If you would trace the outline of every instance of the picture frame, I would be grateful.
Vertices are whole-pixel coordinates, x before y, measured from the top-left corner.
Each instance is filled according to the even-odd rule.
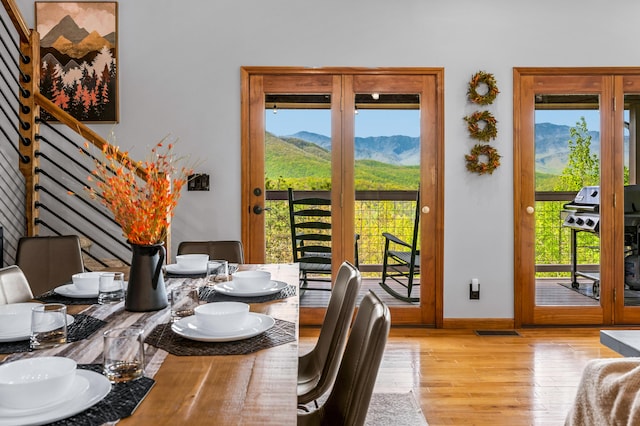
[[[117,123],[119,119],[118,68],[118,2],[63,2],[35,2],[35,20],[40,39],[40,93],[59,107],[80,121],[90,123]],[[48,114],[42,114],[45,119],[53,120]]]

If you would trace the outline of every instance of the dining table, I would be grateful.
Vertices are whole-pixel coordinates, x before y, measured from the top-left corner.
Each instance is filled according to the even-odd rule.
[[[268,315],[276,320],[274,338],[268,332],[246,341],[220,343],[193,341],[176,337],[171,330],[169,306],[154,312],[130,312],[124,309],[124,302],[108,305],[68,304],[68,313],[91,316],[104,322],[104,326],[87,338],[49,349],[4,355],[0,355],[0,361],[36,356],[64,356],[72,358],[79,364],[100,364],[102,360],[102,334],[106,329],[124,327],[145,327],[145,376],[152,384],[131,415],[118,421],[118,425],[152,425],[171,424],[198,425],[202,424],[229,425],[288,425],[297,423],[297,387],[299,328],[298,264],[239,264],[239,270],[261,269],[271,272],[271,279],[287,285],[291,292],[273,300],[257,298],[255,302],[248,301],[251,312]],[[168,294],[172,287],[187,282],[197,282],[203,278],[174,276],[165,278]],[[154,339],[166,341],[164,345],[154,343]],[[255,338],[254,347],[246,347]]]

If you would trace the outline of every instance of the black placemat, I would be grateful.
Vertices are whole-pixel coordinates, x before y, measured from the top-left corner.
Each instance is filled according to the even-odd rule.
[[[86,305],[97,304],[98,300],[97,296],[90,298],[73,298],[57,294],[53,289],[35,298],[39,300],[45,303],[61,303],[67,305]]]
[[[215,291],[213,287],[207,286],[201,287],[199,291],[199,298],[208,303],[226,301],[234,301],[248,303],[259,303],[282,299],[283,299],[297,295],[297,287],[288,284],[287,287],[276,293],[268,295],[251,297],[245,297],[231,296]]]
[[[155,327],[147,337],[145,343],[155,346],[172,354],[180,356],[238,355],[247,354],[295,341],[295,324],[284,320],[275,319],[275,325],[270,329],[256,336],[246,339],[230,342],[202,342],[183,338],[172,331],[170,323],[161,324]]]
[[[155,385],[155,380],[147,377],[143,377],[132,382],[112,384],[112,389],[106,397],[95,405],[80,413],[68,418],[51,423],[49,425],[62,426],[86,426],[101,425],[108,422],[113,422],[131,415],[146,396],[151,389]],[[102,374],[102,364],[79,364],[78,368],[89,370]]]
[[[106,322],[96,318],[83,314],[74,315],[74,322],[68,326],[68,342],[73,342],[85,339],[104,326]],[[6,342],[0,343],[0,353],[5,354],[30,351],[29,342],[29,337],[25,340],[14,342]]]

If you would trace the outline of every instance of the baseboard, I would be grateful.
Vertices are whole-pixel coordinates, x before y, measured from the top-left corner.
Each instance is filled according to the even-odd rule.
[[[514,320],[509,318],[443,318],[443,328],[446,329],[514,329]]]

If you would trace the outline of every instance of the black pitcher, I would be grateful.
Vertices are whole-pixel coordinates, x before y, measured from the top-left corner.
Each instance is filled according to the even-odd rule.
[[[159,310],[165,308],[168,304],[166,290],[162,270],[163,265],[165,258],[165,249],[162,244],[146,245],[131,244],[133,252],[125,302],[125,309],[129,311],[138,311],[138,312]]]

